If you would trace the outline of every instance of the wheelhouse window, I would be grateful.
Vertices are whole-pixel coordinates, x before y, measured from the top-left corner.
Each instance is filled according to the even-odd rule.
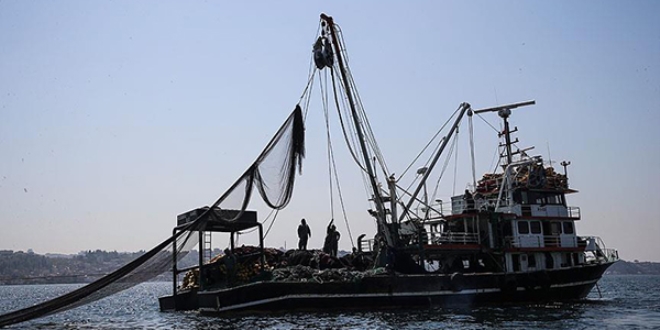
[[[550,234],[554,236],[559,235],[562,233],[561,228],[561,224],[562,223],[553,221],[553,222],[550,223]]]
[[[564,198],[564,193],[544,192],[529,192],[530,197],[529,198],[533,204],[544,205],[565,205]]]
[[[564,223],[563,221],[563,233],[566,234],[573,234],[574,232],[574,228],[573,223],[569,221],[565,221]]]
[[[541,234],[542,230],[541,229],[541,223],[538,221],[530,221],[529,226],[530,224],[530,232],[533,234]]]
[[[513,194],[513,198],[515,202],[525,205],[529,205],[529,201],[528,192],[523,190],[517,189],[519,190],[515,190]]]
[[[564,193],[550,192],[529,191],[525,190],[519,189],[514,191],[513,196],[514,201],[523,205],[528,205],[532,204],[541,205],[565,205]]]
[[[529,229],[529,225],[527,221],[518,221],[518,233],[521,234],[529,234],[530,230]]]

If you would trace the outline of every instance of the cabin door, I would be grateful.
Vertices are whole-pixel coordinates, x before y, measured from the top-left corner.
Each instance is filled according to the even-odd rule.
[[[519,255],[520,265],[521,271],[525,272],[528,271],[528,256],[525,254],[521,254]]]
[[[571,221],[561,221],[562,228],[562,232],[560,236],[561,247],[577,247],[577,240],[574,229],[573,222]]]

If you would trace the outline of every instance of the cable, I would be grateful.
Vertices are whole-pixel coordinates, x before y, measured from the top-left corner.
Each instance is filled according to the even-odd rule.
[[[432,195],[432,199],[430,200],[435,200],[439,188],[440,182],[445,172],[448,167],[452,155],[457,143],[456,144],[456,139],[454,136],[454,139],[451,144],[449,149],[448,154],[442,169],[438,178]]]
[[[268,218],[273,212],[274,210],[275,214],[271,222],[271,223],[267,229],[263,236],[264,240],[266,238],[276,220],[280,210],[278,209],[271,209],[271,213],[270,211]]]
[[[346,132],[346,128],[341,114],[341,108],[338,100],[336,82],[334,76],[334,70],[332,70],[333,93],[335,101],[335,105],[337,109],[341,127],[345,141],[350,153],[353,158],[355,162],[362,170],[362,171],[367,172],[366,168],[362,165],[355,153],[355,152],[351,146],[348,136]]]
[[[469,116],[468,118],[469,136],[469,140],[471,155],[472,176],[473,180],[473,188],[476,189],[476,169],[475,164],[474,143],[474,138],[473,121],[472,116]]]
[[[399,177],[400,178],[396,181],[400,180],[421,156],[431,144],[435,139],[449,123],[454,116],[459,112],[460,108],[461,107],[457,108],[454,112],[447,120],[438,130],[424,147],[413,160],[403,172]],[[438,145],[437,145],[435,150],[440,147],[439,146],[443,141],[442,139]]]
[[[495,131],[499,134],[500,132],[501,131],[497,129],[491,124],[480,115],[482,114],[475,113],[477,116],[478,117],[488,125]]]
[[[454,178],[453,185],[452,196],[454,196],[455,195],[456,181],[457,176],[458,162],[459,148],[456,148],[456,152],[454,156],[455,156],[454,161]],[[456,133],[456,137],[455,141],[457,145],[458,143],[459,135],[459,131],[457,128]]]
[[[329,117],[328,105],[327,94],[327,89],[324,90],[322,83],[321,88],[322,103],[326,127],[327,149],[328,172],[329,188],[330,207],[331,219],[334,219],[334,204],[332,172],[331,160],[332,158],[332,146],[330,130]],[[327,85],[327,74],[325,75],[326,81],[326,87]]]

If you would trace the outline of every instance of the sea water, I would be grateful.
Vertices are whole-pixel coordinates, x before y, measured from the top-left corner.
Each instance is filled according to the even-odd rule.
[[[600,295],[596,287],[585,301],[570,303],[525,304],[454,309],[430,308],[425,309],[369,312],[343,312],[289,313],[225,318],[200,316],[195,312],[159,312],[157,297],[172,293],[171,282],[146,283],[88,305],[53,315],[7,327],[7,329],[238,329],[469,329],[660,329],[660,276],[622,275],[603,276],[599,283]],[[0,313],[4,313],[58,296],[82,285],[27,285],[23,286],[0,286]]]

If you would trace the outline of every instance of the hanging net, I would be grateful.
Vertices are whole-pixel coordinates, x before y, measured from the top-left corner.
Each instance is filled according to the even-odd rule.
[[[215,219],[220,214],[230,215],[234,218],[220,219],[226,221],[234,221],[240,218],[249,204],[253,189],[257,190],[265,203],[270,207],[278,210],[284,208],[291,200],[296,172],[302,171],[302,160],[304,156],[304,125],[301,107],[297,106],[256,160],[232,186],[223,194],[204,212],[176,233],[138,258],[112,273],[96,281],[57,298],[23,309],[0,315],[0,327],[22,322],[60,312],[90,303],[134,286],[172,269],[174,263],[186,256],[189,251],[198,244],[199,235],[195,233],[203,227],[210,217],[206,214],[212,210],[223,209],[241,210],[240,212],[214,213]]]

